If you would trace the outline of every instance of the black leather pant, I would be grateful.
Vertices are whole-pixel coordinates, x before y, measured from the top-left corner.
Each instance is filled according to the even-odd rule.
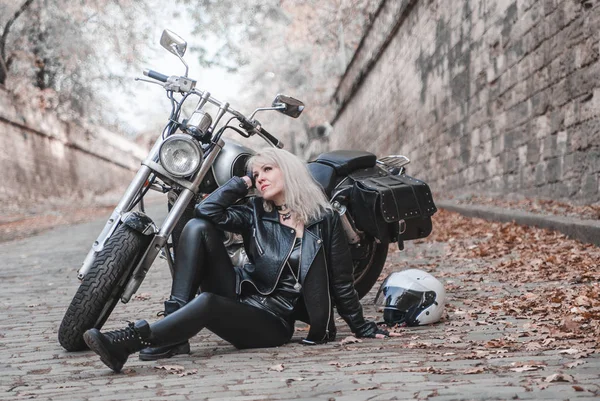
[[[236,276],[232,263],[224,246],[221,232],[208,221],[201,219],[192,219],[185,226],[179,240],[171,298],[184,306],[161,320],[151,324],[152,340],[155,347],[180,343],[192,337],[205,327],[237,348],[254,348],[278,346],[288,342],[291,335],[282,321],[272,314],[264,310],[238,302],[235,290]],[[203,291],[194,298],[199,288]]]

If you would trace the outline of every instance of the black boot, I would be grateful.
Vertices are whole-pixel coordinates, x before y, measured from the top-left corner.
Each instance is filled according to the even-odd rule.
[[[139,354],[139,359],[143,361],[152,361],[171,357],[177,355],[190,353],[190,345],[188,340],[172,345],[162,346],[142,349]],[[165,301],[165,305],[164,316],[167,316],[181,308],[181,304],[175,300],[172,299]]]
[[[129,326],[123,329],[102,333],[97,329],[91,329],[85,332],[83,336],[84,340],[91,350],[99,355],[103,363],[115,372],[119,373],[127,360],[129,355],[151,345],[150,339],[151,333],[149,325],[145,320],[141,320],[135,323],[129,323]]]

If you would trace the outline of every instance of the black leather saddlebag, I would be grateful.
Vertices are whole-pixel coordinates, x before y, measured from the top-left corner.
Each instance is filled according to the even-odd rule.
[[[357,228],[379,239],[387,238],[390,234],[390,223],[396,223],[398,240],[409,240],[427,237],[432,231],[431,216],[437,211],[429,187],[425,182],[406,175],[384,175],[386,176],[352,177],[354,181],[351,197],[351,204]]]

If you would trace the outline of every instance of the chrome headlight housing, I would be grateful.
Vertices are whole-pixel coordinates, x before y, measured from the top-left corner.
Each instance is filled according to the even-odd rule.
[[[194,173],[199,167],[202,160],[202,152],[198,142],[188,135],[182,134],[175,134],[168,137],[162,144],[159,151],[159,156],[160,162],[164,169],[170,174],[177,177],[185,177]]]

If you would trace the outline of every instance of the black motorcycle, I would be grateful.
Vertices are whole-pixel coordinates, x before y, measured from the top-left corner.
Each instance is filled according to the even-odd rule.
[[[254,150],[222,136],[227,129],[245,138],[257,135],[273,146],[284,147],[280,141],[265,130],[254,116],[258,111],[275,110],[294,118],[298,118],[305,106],[300,100],[279,94],[270,107],[258,108],[248,117],[230,107],[229,103],[218,101],[207,91],[198,90],[187,74],[188,67],[183,58],[188,43],[172,32],[165,30],[161,38],[161,45],[180,59],[186,67],[184,76],[167,76],[151,70],[143,71],[150,79],[139,79],[163,86],[173,107],[167,124],[87,255],[78,273],[81,283],[60,325],[58,336],[60,344],[69,352],[86,349],[82,333],[93,327],[101,329],[119,300],[126,304],[138,289],[157,256],[164,256],[172,270],[177,253],[176,244],[185,224],[192,218],[195,204],[232,177],[245,175],[246,161],[254,154]],[[371,153],[360,151],[333,151],[321,155],[308,165],[315,179],[323,188],[342,221],[352,253],[355,287],[361,298],[370,291],[382,271],[390,243],[396,241],[402,249],[403,241],[425,237],[432,231],[431,216],[436,210],[427,184],[404,174],[409,160],[403,156],[390,156],[379,159]],[[169,213],[159,228],[144,211],[144,198],[150,189],[167,195]],[[241,237],[232,233],[223,233],[223,239],[234,264],[240,266],[247,262]],[[182,118],[182,106],[191,97],[198,100],[189,118]],[[210,107],[216,108],[215,119],[206,111]],[[225,116],[229,117],[224,124],[220,124]]]

